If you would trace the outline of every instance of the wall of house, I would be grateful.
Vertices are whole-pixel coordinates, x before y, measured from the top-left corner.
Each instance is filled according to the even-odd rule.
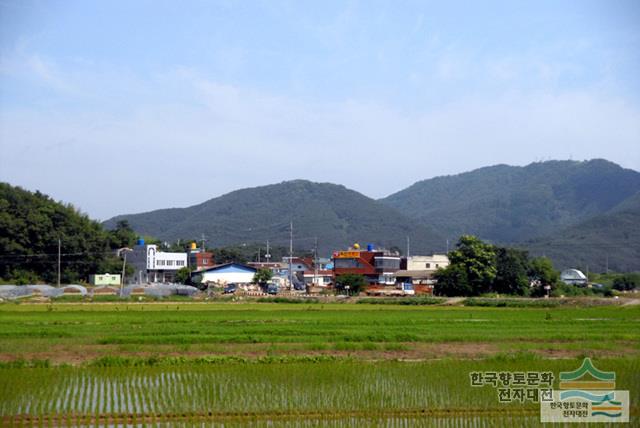
[[[181,253],[163,252],[155,250],[155,245],[150,245],[147,247],[154,247],[155,253],[155,257],[153,257],[154,263],[149,263],[149,259],[151,258],[150,252],[151,248],[149,248],[147,252],[148,256],[148,269],[174,270],[178,270],[182,268],[187,266],[187,253]]]
[[[420,270],[435,271],[439,268],[444,268],[448,266],[450,262],[446,255],[439,255],[435,255],[425,256],[412,256],[407,259],[407,266],[406,270]]]
[[[202,281],[203,283],[207,283],[207,282],[220,284],[237,283],[251,283],[253,279],[254,275],[253,273],[245,273],[235,272],[231,273],[217,272],[213,272],[209,273],[204,273]]]

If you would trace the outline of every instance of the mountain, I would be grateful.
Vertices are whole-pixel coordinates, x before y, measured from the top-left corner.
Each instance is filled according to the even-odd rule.
[[[607,213],[640,191],[640,173],[619,166],[606,160],[597,159],[583,162],[573,161],[553,161],[533,163],[524,167],[501,165],[486,167],[458,175],[439,177],[418,182],[407,188],[379,201],[426,225],[431,226],[440,233],[454,240],[462,234],[473,234],[490,241],[501,243],[515,243],[553,234],[569,227],[594,227],[593,223],[581,223],[593,217],[608,214],[600,222],[611,220],[622,221],[621,214]],[[623,221],[620,226],[629,227],[638,226]]]
[[[275,245],[288,245],[290,220],[294,223],[294,246],[298,249],[308,250],[314,247],[314,238],[318,237],[319,253],[327,255],[333,250],[344,249],[355,242],[370,243],[389,248],[393,246],[405,248],[407,235],[411,237],[411,250],[421,252],[444,251],[446,243],[444,238],[431,229],[387,206],[341,185],[296,180],[277,184],[238,190],[190,207],[165,209],[137,214],[121,215],[108,220],[103,224],[108,228],[114,228],[117,221],[126,219],[137,233],[153,236],[167,241],[198,238],[204,232],[211,246],[224,246],[245,243],[264,243],[267,239]]]
[[[585,271],[592,271],[603,272],[607,269],[614,271],[640,271],[640,191],[604,214],[598,215],[563,230],[554,235],[529,241],[522,245],[533,255],[545,255],[552,259],[557,268],[577,267]]]

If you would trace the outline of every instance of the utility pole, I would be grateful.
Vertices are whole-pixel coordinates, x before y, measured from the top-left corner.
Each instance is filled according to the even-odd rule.
[[[206,234],[202,233],[201,242],[202,242],[201,247],[202,252],[205,252],[205,235]]]
[[[269,240],[267,240],[266,243],[266,251],[265,258],[268,264],[269,261],[270,263],[271,254],[270,256],[269,247]]]
[[[258,247],[258,256],[257,254],[258,260],[257,260],[259,264],[261,261],[261,247]]]
[[[449,249],[449,239],[446,239],[446,251],[448,255]]]
[[[406,257],[409,258],[410,256],[410,238],[408,235],[406,239],[407,241],[407,246]]]
[[[316,236],[315,240],[314,251],[314,282],[313,280],[314,286],[317,286],[318,266],[317,250],[318,244],[318,239]]]
[[[125,247],[120,250],[123,255],[123,262],[121,279],[120,296],[121,298],[123,295],[124,282],[125,280],[126,264],[127,252],[132,251],[130,248]]]
[[[127,251],[126,250],[122,251],[124,252],[123,263],[121,280],[120,297],[122,297],[123,293],[124,280],[125,276],[126,260],[127,255]]]
[[[61,284],[61,241],[62,240],[58,239],[58,253],[57,272],[57,287],[59,288]]]
[[[293,223],[291,220],[290,225],[290,236],[289,257],[289,273],[290,287],[292,290],[293,286],[293,284],[292,277],[293,279],[292,268],[293,246]]]

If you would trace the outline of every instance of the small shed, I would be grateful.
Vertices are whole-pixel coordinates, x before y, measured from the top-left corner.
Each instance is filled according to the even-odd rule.
[[[119,285],[121,282],[121,274],[116,274],[105,273],[103,274],[95,274],[89,276],[89,281],[91,285],[100,286]]]
[[[561,272],[560,277],[561,281],[567,284],[572,285],[585,285],[588,283],[588,279],[584,273],[577,269],[566,269]]]

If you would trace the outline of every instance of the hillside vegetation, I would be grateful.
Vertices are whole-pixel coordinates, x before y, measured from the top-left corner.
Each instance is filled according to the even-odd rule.
[[[604,160],[593,160],[585,162],[565,161],[553,161],[531,164],[524,167],[501,165],[486,167],[458,175],[439,177],[419,182],[380,201],[423,223],[431,225],[439,232],[452,239],[464,234],[471,234],[493,242],[512,243],[549,235],[575,225],[592,217],[606,213],[640,191],[640,173]],[[617,226],[634,226],[625,222]]]
[[[78,212],[73,206],[60,203],[39,192],[34,193],[0,182],[0,279],[21,283],[42,281],[57,282],[58,239],[61,244],[61,279],[63,283],[74,282],[87,279],[88,275],[101,270],[115,272],[119,264],[109,249],[111,245],[117,246],[114,233],[107,233],[99,223]]]
[[[120,220],[126,219],[138,233],[155,236],[165,240],[199,237],[203,233],[208,237],[210,245],[219,246],[270,241],[274,245],[288,245],[290,220],[294,221],[294,247],[299,250],[308,250],[314,247],[314,238],[318,236],[318,249],[323,254],[328,254],[333,250],[346,248],[355,242],[370,243],[389,248],[395,246],[405,248],[407,235],[411,237],[411,245],[414,250],[422,252],[443,251],[446,245],[445,239],[430,228],[381,203],[340,185],[297,180],[277,184],[238,190],[191,207],[166,209],[144,213],[118,216],[105,222],[106,227],[111,228]]]
[[[608,270],[621,272],[632,271],[640,271],[640,192],[606,213],[591,218],[549,237],[532,240],[523,244],[532,254],[549,256],[558,268],[576,267],[585,271],[602,272]]]
[[[294,246],[297,251],[310,251],[317,236],[320,254],[347,247],[355,242],[371,242],[379,246],[406,248],[406,237],[410,236],[412,253],[445,252],[447,238],[452,245],[462,234],[470,234],[495,244],[517,246],[531,251],[532,255],[545,255],[551,258],[557,268],[574,267],[602,271],[606,270],[608,254],[609,268],[622,271],[640,270],[639,244],[640,192],[640,174],[605,160],[587,161],[548,161],[521,167],[496,165],[453,176],[439,177],[418,182],[403,190],[378,201],[339,185],[299,180],[235,191],[191,207],[166,209],[144,213],[116,216],[103,224],[112,229],[119,220],[128,220],[137,233],[170,241],[199,238],[203,232],[212,247],[263,245],[267,239],[275,246],[288,246],[290,220],[294,221]]]

